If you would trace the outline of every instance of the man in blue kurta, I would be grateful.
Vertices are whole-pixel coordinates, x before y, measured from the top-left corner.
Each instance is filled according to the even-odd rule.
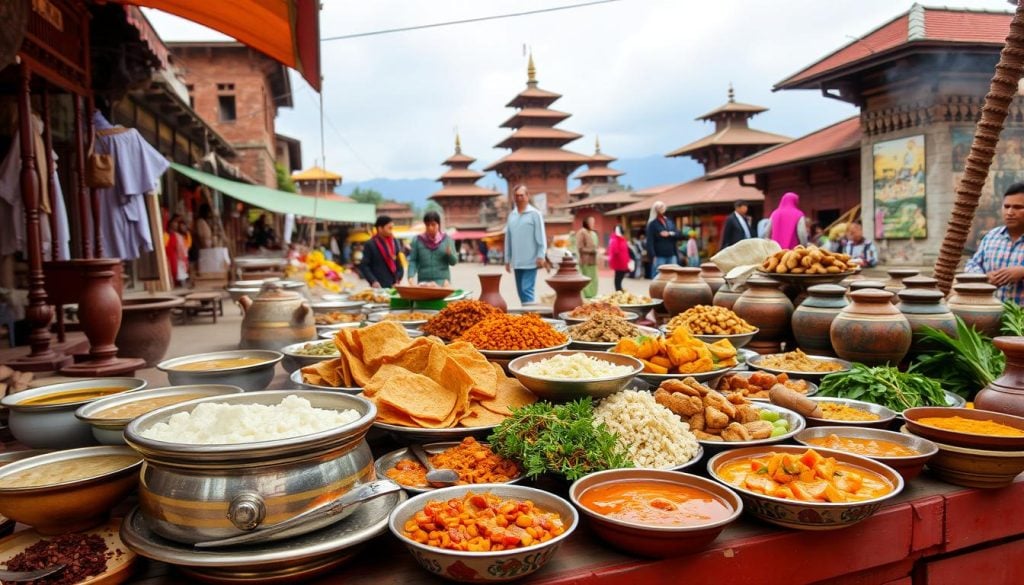
[[[537,270],[544,266],[546,247],[546,237],[543,217],[538,209],[530,204],[528,190],[524,185],[518,185],[513,192],[514,208],[509,215],[505,231],[504,251],[506,263],[505,267],[507,272],[514,272],[517,291],[521,304],[532,303],[535,299],[534,292]]]

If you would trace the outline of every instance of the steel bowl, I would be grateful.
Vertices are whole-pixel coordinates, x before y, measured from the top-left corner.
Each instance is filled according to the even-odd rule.
[[[492,350],[478,349],[488,360],[501,366],[509,374],[508,366],[511,361],[517,358],[528,355],[565,349],[571,341],[568,337],[565,343],[550,347],[527,350]]]
[[[999,412],[964,408],[932,407],[917,407],[904,410],[903,414],[908,430],[914,434],[946,445],[964,448],[986,450],[1024,451],[1024,436],[998,436],[943,429],[919,423],[921,418],[958,416],[962,418],[980,421],[992,421],[1024,432],[1024,418]]]
[[[387,471],[393,468],[400,460],[407,459],[416,460],[408,448],[401,448],[390,452],[376,459],[374,465],[378,478],[387,478]],[[429,455],[434,455],[461,444],[461,441],[433,443],[422,445],[423,450]],[[424,493],[436,490],[437,488],[430,486],[425,487],[408,485],[399,483],[407,492],[414,494]],[[505,483],[512,484],[519,483],[524,477],[521,471],[520,474]]]
[[[713,386],[720,377],[733,370],[733,365],[706,372],[684,374],[658,374],[646,372],[640,372],[637,376],[646,382],[656,387],[666,380],[676,379],[681,380],[690,377],[694,378],[698,382]]]
[[[542,399],[554,402],[565,402],[584,397],[600,399],[620,391],[628,384],[633,377],[643,370],[643,364],[637,359],[630,356],[602,351],[587,351],[567,350],[536,353],[519,357],[509,362],[508,369],[526,388]],[[561,355],[569,356],[575,354],[580,354],[621,366],[627,366],[631,369],[627,373],[591,379],[567,379],[544,377],[524,373],[522,369],[530,364],[543,361]]]
[[[90,425],[76,418],[75,413],[79,407],[112,395],[111,393],[62,404],[46,405],[23,404],[33,399],[68,392],[101,387],[117,387],[122,389],[117,394],[139,391],[146,387],[146,381],[136,378],[93,378],[45,386],[8,395],[0,401],[0,405],[9,408],[9,429],[16,439],[27,447],[37,449],[65,449],[97,445]]]
[[[887,429],[898,414],[885,406],[868,402],[843,398],[825,397],[815,397],[811,399],[819,403],[832,403],[844,405],[879,416],[877,420],[849,421],[805,416],[808,427],[819,427],[823,426],[838,427],[858,427],[878,429]]]
[[[762,520],[788,528],[804,530],[830,530],[844,528],[866,519],[875,513],[883,503],[899,494],[906,485],[901,475],[888,466],[868,458],[840,451],[818,448],[814,449],[821,455],[835,458],[840,462],[862,468],[879,474],[893,486],[893,490],[883,496],[863,501],[837,503],[793,500],[760,494],[744,487],[732,484],[719,474],[719,470],[728,463],[746,458],[763,456],[771,452],[801,455],[808,449],[804,446],[784,445],[749,447],[720,452],[708,461],[708,472],[713,479],[736,491],[743,500],[745,510]]]
[[[73,480],[51,482],[30,487],[0,487],[0,512],[3,516],[34,527],[41,534],[59,534],[83,531],[106,522],[112,509],[126,498],[135,488],[139,480],[138,470],[143,460],[126,447],[100,446],[57,451],[19,460],[0,467],[0,482],[14,474],[45,465],[59,463],[65,464],[89,457],[106,456],[133,456],[132,462],[109,472]]]
[[[522,314],[535,313],[542,317],[546,317],[551,318],[553,315],[553,311],[552,306],[539,304],[529,304],[516,308],[508,308],[506,313],[520,315]]]
[[[569,346],[570,349],[574,349],[600,351],[606,351],[612,349],[618,342],[603,342],[583,341],[576,339],[572,339]],[[650,327],[640,326],[636,326],[640,333],[640,335],[657,336],[661,334],[659,330]]]
[[[497,425],[490,425],[471,427],[428,428],[418,427],[411,427],[379,422],[374,422],[372,426],[377,430],[386,432],[400,444],[420,444],[429,443],[458,441],[468,436],[472,436],[478,439],[486,439]]]
[[[496,582],[517,580],[535,572],[545,565],[560,546],[576,529],[579,519],[576,509],[567,501],[546,491],[523,486],[504,484],[481,484],[475,485],[446,487],[415,496],[398,506],[390,515],[388,525],[391,532],[409,551],[424,569],[436,575],[462,582]],[[503,498],[513,498],[521,501],[529,500],[545,511],[558,514],[565,527],[563,533],[547,541],[516,549],[488,552],[466,552],[443,549],[418,543],[402,534],[404,525],[430,501],[445,501],[455,498],[462,498],[467,492],[490,493]]]
[[[766,355],[759,355],[748,360],[747,365],[752,368],[761,370],[778,375],[783,373],[787,374],[790,378],[806,379],[819,385],[824,376],[830,374],[849,370],[852,366],[852,362],[829,356],[819,356],[807,355],[809,359],[817,361],[828,361],[835,362],[841,365],[841,369],[835,371],[825,372],[811,372],[779,369],[763,365],[762,362]]]
[[[156,410],[133,420],[125,430],[125,441],[145,458],[139,492],[140,507],[153,531],[168,539],[188,544],[237,536],[264,525],[276,524],[344,494],[356,486],[374,480],[372,455],[364,437],[376,415],[376,407],[364,398],[337,392],[292,390],[253,392],[198,399]],[[145,438],[142,433],[178,413],[189,412],[204,402],[274,405],[293,394],[306,399],[316,408],[335,410],[353,409],[360,414],[357,421],[324,431],[285,439],[232,444],[198,444],[174,443]],[[342,519],[344,514],[305,524],[273,535],[267,539],[287,538],[319,529]]]
[[[315,302],[311,304],[314,314],[325,314],[333,312],[350,313],[359,313],[367,302],[356,300],[347,300],[345,301],[325,301]]]
[[[289,377],[290,381],[295,385],[300,388],[311,390],[316,390],[334,392],[340,392],[348,394],[357,395],[363,392],[361,387],[335,387],[323,385],[317,385],[304,382],[301,370],[294,370]]]
[[[560,319],[571,325],[586,322],[590,316],[578,317],[571,316],[571,311],[563,311],[556,316]],[[622,309],[625,315],[620,317],[629,322],[634,322],[640,319],[642,315],[639,313]]]
[[[900,456],[862,455],[883,463],[894,469],[908,482],[919,475],[927,461],[938,452],[938,447],[931,441],[912,435],[884,430],[842,426],[819,426],[814,428],[808,428],[793,437],[799,443],[817,449],[824,446],[813,442],[834,435],[840,438],[852,438],[870,440],[882,440],[892,442],[904,447],[918,451],[917,455]],[[836,450],[848,451],[840,447]]]
[[[710,453],[717,453],[724,450],[748,447],[772,445],[788,441],[806,428],[804,417],[793,411],[771,403],[760,402],[750,404],[759,411],[767,410],[775,412],[788,421],[789,431],[779,436],[747,441],[718,441],[698,439],[701,445]]]
[[[421,313],[430,315],[432,317],[440,312],[437,310],[421,310],[392,309],[394,310],[376,312],[368,314],[368,322],[375,323],[387,320],[393,320],[400,324],[407,329],[418,329],[430,319],[416,319],[406,320],[397,318],[393,319],[388,319],[388,317],[395,316],[400,316],[404,313]]]
[[[190,355],[166,360],[157,365],[158,369],[167,373],[171,385],[224,384],[238,386],[247,391],[263,390],[272,382],[276,364],[283,359],[283,355],[278,351],[254,349],[240,349]],[[258,358],[266,360],[252,365],[201,371],[191,371],[175,369],[186,364],[207,360],[245,358]]]
[[[805,380],[800,380],[807,384],[807,391],[803,394],[809,397],[815,395],[818,391],[818,386],[812,382]],[[727,375],[731,377],[735,376],[743,378],[748,378],[755,372],[747,371],[735,371]],[[745,395],[744,397],[748,400],[755,402],[768,402],[768,397],[756,397]],[[716,386],[722,384],[726,379],[724,376],[716,382]],[[737,390],[720,390],[715,388],[721,392],[734,392]]]
[[[131,420],[142,414],[119,418],[98,417],[104,410],[155,399],[179,397],[181,402],[207,396],[218,396],[243,392],[243,389],[236,386],[208,384],[210,385],[190,385],[153,388],[105,398],[80,406],[75,412],[76,418],[90,425],[96,441],[105,445],[127,445],[122,434]],[[152,411],[161,406],[154,406],[145,412]]]
[[[335,348],[335,355],[307,355],[296,352],[309,344],[326,343],[322,341],[306,341],[292,344],[282,347],[279,351],[283,354],[282,365],[286,372],[291,373],[302,368],[322,361],[340,357],[340,352]]]
[[[679,556],[699,551],[715,540],[725,527],[735,521],[743,511],[743,502],[734,491],[716,482],[693,475],[671,471],[646,469],[613,469],[589,474],[573,483],[569,489],[570,500],[582,514],[588,518],[590,527],[598,537],[614,547],[638,556],[661,558]],[[652,481],[669,483],[700,491],[718,500],[732,510],[726,518],[711,522],[700,522],[687,526],[667,526],[635,522],[608,517],[586,507],[579,500],[587,490],[603,485],[637,481]]]
[[[929,471],[945,482],[966,487],[988,489],[999,489],[1011,485],[1024,470],[1024,450],[1015,451],[995,450],[960,447],[933,441],[939,451],[927,463]],[[905,425],[899,430],[902,434],[917,436]]]

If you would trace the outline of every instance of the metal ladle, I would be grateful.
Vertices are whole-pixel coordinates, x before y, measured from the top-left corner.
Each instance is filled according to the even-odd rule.
[[[428,455],[420,445],[414,444],[408,447],[409,451],[414,455],[427,470],[426,477],[427,482],[435,486],[445,486],[454,485],[459,481],[460,477],[458,473],[451,469],[436,469],[430,460]]]
[[[65,564],[59,564],[50,566],[45,568],[32,571],[18,571],[0,570],[0,581],[7,582],[19,582],[36,580],[60,572],[65,568]]]

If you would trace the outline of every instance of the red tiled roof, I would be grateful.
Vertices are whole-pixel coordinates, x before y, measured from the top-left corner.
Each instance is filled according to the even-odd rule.
[[[552,126],[572,116],[571,114],[546,108],[534,108],[524,108],[513,114],[510,118],[500,125],[500,127],[517,128],[522,126],[529,122],[539,123],[550,122]]]
[[[717,178],[732,177],[770,169],[790,166],[810,160],[824,158],[833,155],[859,150],[862,136],[859,115],[841,121],[781,145],[762,151],[708,174],[708,178]]]
[[[476,161],[476,159],[470,156],[460,153],[456,153],[451,156],[442,163],[442,164],[450,166],[461,165],[461,163],[465,163],[465,165],[471,164],[471,163]]]
[[[696,120],[709,120],[721,113],[732,112],[749,113],[751,116],[768,110],[762,106],[748,104],[731,101],[711,111],[696,118]]]
[[[562,163],[574,163],[577,167],[590,161],[589,156],[559,148],[527,147],[523,147],[514,151],[485,168],[488,171],[494,170],[508,163],[524,162],[529,163],[543,162]]]
[[[467,185],[448,185],[427,197],[429,199],[451,197],[488,197],[500,195],[499,192],[472,184]]]
[[[772,133],[757,130],[746,127],[730,125],[720,131],[686,145],[666,154],[667,157],[674,157],[686,155],[709,147],[723,145],[773,145],[788,141],[788,137]]]
[[[571,209],[590,206],[601,205],[622,205],[632,203],[636,201],[640,198],[635,192],[627,191],[615,191],[599,195],[591,196],[576,202],[560,206],[561,209]]]
[[[655,201],[663,201],[668,209],[714,204],[730,204],[739,200],[754,202],[764,201],[764,195],[756,188],[743,186],[733,179],[707,179],[703,176],[690,181],[678,184],[660,193],[647,197],[642,200],[608,212],[609,215],[622,215],[641,212],[648,212]]]
[[[573,141],[581,137],[581,134],[565,130],[549,127],[525,126],[516,130],[509,136],[494,146],[497,148],[515,148],[517,142],[524,140],[548,140],[565,144]]]
[[[574,177],[580,179],[594,177],[616,177],[624,175],[626,172],[606,167],[592,167]]]
[[[448,179],[467,179],[476,180],[486,175],[485,174],[474,170],[462,168],[454,168],[444,173],[438,180],[441,181]]]
[[[304,192],[300,192],[297,194],[312,197],[318,197],[327,200],[351,203],[356,201],[350,197],[331,192],[320,192],[314,193]]]
[[[929,8],[915,4],[908,12],[904,13],[776,84],[774,89],[815,88],[814,81],[829,73],[856,63],[869,62],[888,52],[913,42],[934,41],[953,43],[1003,45],[1013,16],[1011,12],[994,12],[944,8]]]
[[[529,103],[537,101],[544,102],[547,106],[562,97],[560,94],[541,89],[535,85],[527,85],[529,86],[512,99],[506,106],[519,108],[529,105]]]

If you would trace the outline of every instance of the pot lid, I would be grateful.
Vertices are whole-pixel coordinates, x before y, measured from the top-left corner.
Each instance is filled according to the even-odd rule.
[[[591,279],[579,273],[576,260],[570,256],[566,256],[559,265],[558,270],[555,275],[544,280],[549,284],[554,283],[588,283]]]
[[[937,289],[917,288],[907,288],[898,292],[897,295],[901,301],[915,303],[931,303],[940,302],[946,297],[943,293]]]
[[[279,301],[292,301],[302,299],[301,295],[295,292],[283,290],[281,286],[275,282],[267,282],[262,285],[259,294],[255,297],[254,301],[266,301],[270,302]]]
[[[809,295],[826,297],[841,297],[845,295],[847,291],[846,287],[834,284],[820,284],[808,287],[807,292]]]

